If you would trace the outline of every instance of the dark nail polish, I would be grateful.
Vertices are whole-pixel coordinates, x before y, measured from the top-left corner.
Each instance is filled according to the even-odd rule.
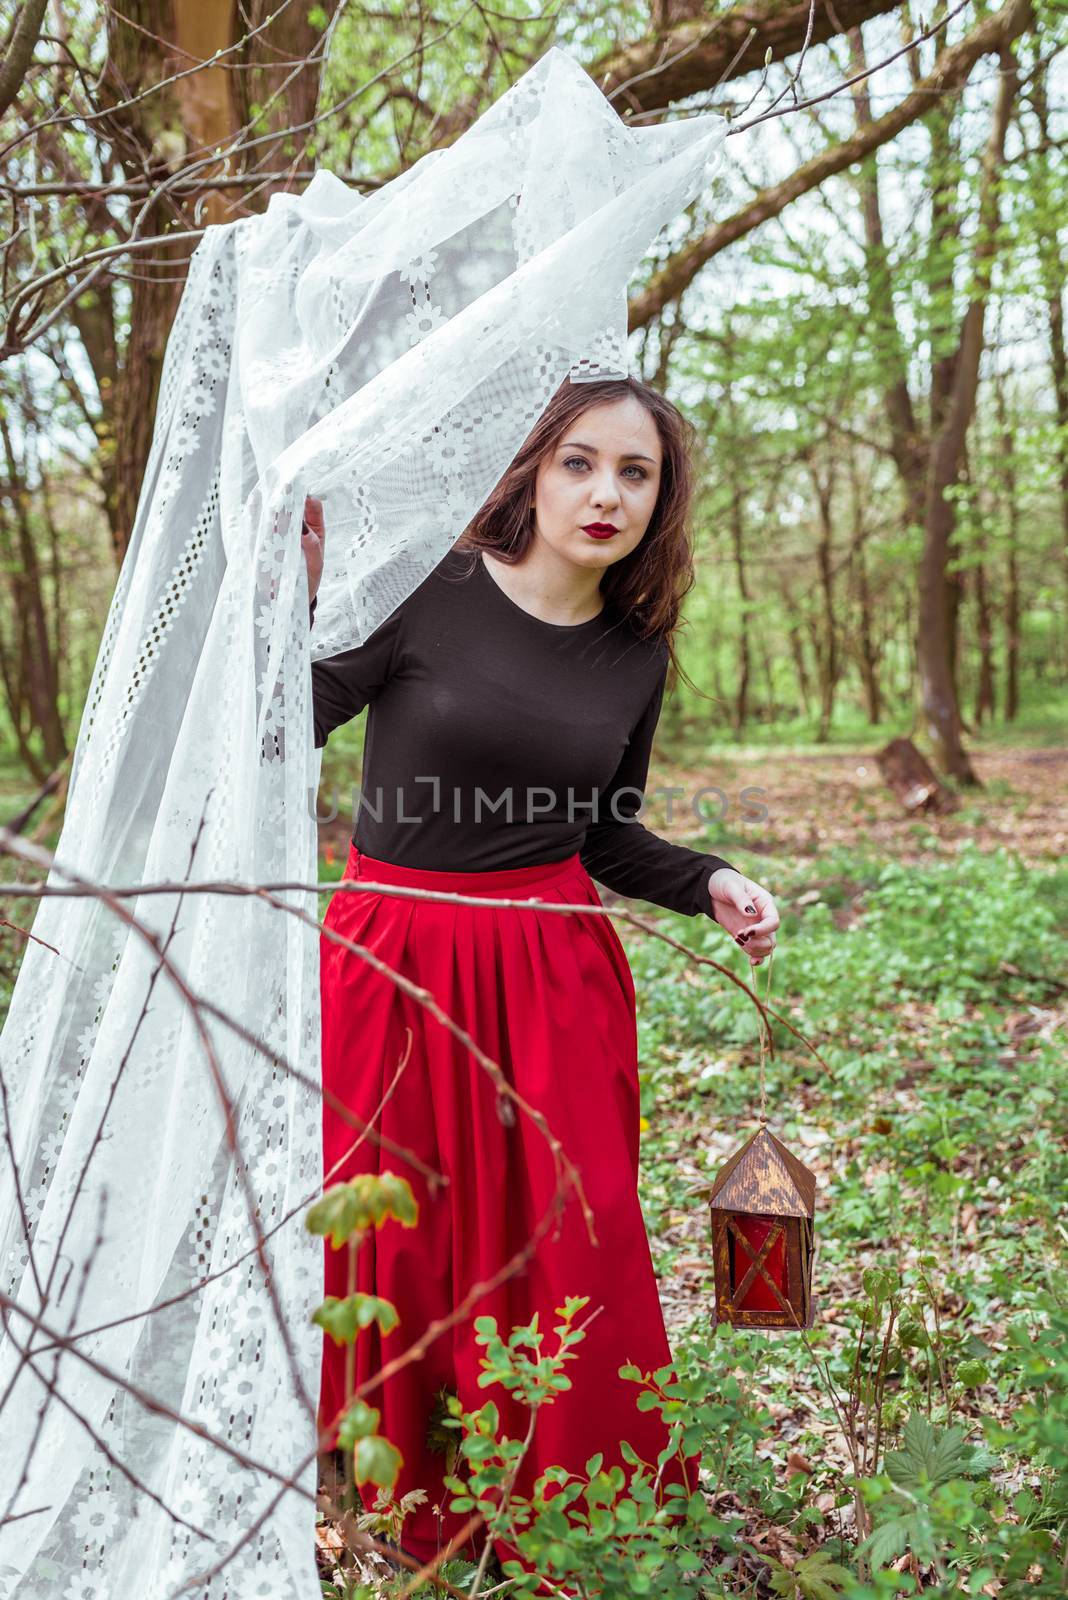
[[[744,909],[747,913],[751,914],[755,914],[755,907],[750,904],[747,904]]]

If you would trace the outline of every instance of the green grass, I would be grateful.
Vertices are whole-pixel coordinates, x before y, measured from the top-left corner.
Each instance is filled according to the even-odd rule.
[[[1010,852],[965,848],[944,859],[906,867],[840,846],[821,862],[819,900],[785,915],[774,963],[772,999],[821,1051],[826,1068],[775,1025],[776,1057],[765,1070],[772,1130],[819,1173],[817,1288],[824,1314],[810,1336],[706,1331],[712,1296],[707,1214],[693,1193],[696,1170],[710,1180],[728,1150],[748,1138],[758,1106],[757,1029],[752,1003],[712,971],[695,969],[696,983],[679,983],[680,957],[659,943],[626,933],[639,996],[644,1115],[642,1196],[658,1269],[666,1273],[683,1256],[709,1262],[696,1313],[676,1339],[676,1354],[690,1353],[713,1382],[742,1360],[762,1419],[759,1453],[748,1442],[714,1459],[742,1502],[748,1533],[767,1551],[785,1540],[794,1560],[824,1550],[849,1571],[848,1593],[889,1593],[878,1574],[860,1583],[855,1528],[841,1538],[827,1499],[848,1511],[859,1491],[843,1455],[828,1380],[844,1395],[856,1387],[849,1352],[873,1353],[871,1272],[888,1268],[900,1316],[880,1390],[860,1398],[881,1416],[887,1449],[917,1447],[910,1416],[990,1450],[992,1466],[975,1480],[959,1462],[951,1491],[913,1485],[937,1556],[925,1562],[925,1588],[947,1596],[988,1566],[1004,1595],[1060,1594],[1068,1504],[1068,1241],[1063,1219],[1068,1180],[1064,1086],[1063,981],[1068,973],[1068,868],[1026,866]],[[886,1549],[926,1547],[885,1467],[862,1490]],[[746,977],[748,965],[713,925],[667,916],[664,928]],[[804,880],[784,862],[777,867],[784,902]],[[792,1450],[812,1463],[812,1471],[787,1477],[786,1458]],[[1046,1344],[1041,1363],[1030,1356],[1037,1338]]]
[[[782,717],[766,722],[752,718],[736,736],[719,708],[713,702],[697,700],[681,685],[679,710],[665,712],[662,739],[674,760],[698,765],[712,749],[717,759],[734,754],[743,759],[766,749],[803,755],[827,753],[868,755],[896,737],[909,737],[926,750],[926,740],[918,710],[900,704],[878,724],[870,723],[859,704],[847,699],[838,702],[827,740],[818,741],[818,719],[814,716]],[[966,735],[967,748],[978,750],[1020,746],[1043,748],[1068,743],[1068,683],[1028,684],[1023,688],[1018,715],[1009,723],[999,716]]]
[[[1052,913],[1054,924],[1063,935],[1068,936],[1068,865],[1052,869],[1037,876],[1033,884],[1033,891],[1036,901]],[[1062,977],[1068,978],[1063,972]]]

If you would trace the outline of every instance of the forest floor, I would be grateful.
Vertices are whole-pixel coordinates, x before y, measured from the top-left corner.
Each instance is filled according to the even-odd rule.
[[[905,816],[864,750],[717,750],[708,762],[654,765],[645,823],[664,836],[722,854],[774,893],[783,920],[771,976],[771,1002],[807,1037],[818,1056],[777,1023],[766,1073],[770,1128],[816,1176],[815,1327],[804,1333],[717,1328],[707,1192],[718,1168],[758,1127],[758,1032],[753,1002],[707,963],[711,959],[748,979],[748,963],[714,923],[638,906],[644,921],[690,950],[691,956],[619,920],[637,982],[643,1121],[640,1192],[675,1362],[706,1402],[687,1413],[704,1431],[703,1499],[727,1532],[702,1554],[706,1595],[854,1597],[903,1592],[1062,1595],[1065,1582],[1065,1466],[1068,1461],[1068,1324],[1056,1316],[1068,1299],[1068,1126],[1063,1083],[1068,997],[1068,747],[981,750],[973,758],[980,782],[947,817]],[[323,836],[326,875],[341,871],[352,819],[342,817]],[[700,825],[689,796],[715,787],[725,796],[725,821]],[[655,786],[682,790],[670,819]],[[768,807],[763,821],[742,821],[747,798]]]
[[[1068,1131],[1064,1075],[1068,983],[1068,746],[974,751],[981,787],[962,793],[960,809],[945,818],[904,816],[865,749],[717,749],[705,760],[654,764],[645,823],[664,836],[723,855],[774,893],[783,919],[771,975],[771,1002],[811,1043],[809,1049],[777,1023],[765,1074],[771,1129],[816,1176],[815,1327],[803,1333],[716,1328],[707,1191],[721,1163],[756,1130],[759,1105],[756,1009],[709,961],[749,979],[748,962],[714,922],[637,906],[645,922],[686,949],[618,920],[636,977],[643,1118],[640,1192],[675,1361],[702,1402],[685,1402],[703,1440],[702,1497],[723,1529],[712,1545],[695,1545],[706,1594],[799,1600],[875,1600],[896,1590],[1019,1596],[1064,1595],[1068,1509]],[[393,1594],[393,1580],[337,1584],[338,1526],[319,1529],[325,1595]],[[341,874],[353,820],[345,812],[320,830],[323,879]],[[714,788],[725,797],[723,822],[697,822],[689,797]],[[0,943],[1,966],[13,977],[23,940],[8,926]],[[683,791],[669,819],[656,786]],[[746,821],[747,799],[767,806],[763,820]],[[3,784],[10,814],[26,796]]]
[[[770,753],[756,748],[725,756],[718,749],[714,761],[696,770],[666,764],[656,772],[655,781],[660,787],[681,786],[689,797],[708,785],[722,789],[727,801],[709,800],[706,809],[721,808],[733,841],[754,853],[816,863],[833,845],[853,846],[861,836],[888,859],[921,860],[930,853],[932,839],[944,850],[968,840],[984,852],[1003,845],[1017,850],[1026,862],[1052,861],[1063,857],[1068,847],[1068,746],[1037,749],[1001,749],[972,751],[972,762],[981,787],[960,792],[960,810],[943,818],[908,817],[885,784],[872,753],[839,750]],[[766,821],[739,824],[747,791],[765,791],[757,797],[770,813]],[[658,827],[655,801],[645,821],[671,838],[693,827],[684,795],[678,827]],[[740,864],[760,881],[753,862]]]
[[[761,1419],[759,1441],[743,1473],[736,1457],[721,1460],[715,1508],[740,1515],[751,1554],[769,1559],[757,1589],[828,1541],[840,1561],[872,1523],[848,1489],[877,1466],[915,1412],[939,1426],[961,1425],[975,1441],[996,1438],[1031,1397],[1013,1354],[1020,1330],[1044,1327],[1047,1294],[1063,1305],[1068,1281],[1068,1099],[1064,1087],[1065,1031],[1068,1020],[1068,748],[981,751],[974,762],[982,787],[962,793],[960,810],[945,817],[906,817],[865,754],[752,751],[698,770],[671,768],[658,780],[686,790],[715,783],[730,797],[752,784],[764,789],[768,820],[704,840],[775,894],[783,920],[772,976],[772,1002],[804,1032],[829,1063],[827,1073],[778,1026],[778,1057],[767,1069],[770,1126],[817,1176],[817,1327],[811,1335],[725,1333]],[[757,1128],[757,1029],[712,971],[660,953],[644,935],[622,930],[638,980],[646,1102],[642,1194],[673,1349],[705,1348],[714,1297],[706,1190],[718,1166]],[[1023,1452],[1007,1451],[995,1471],[997,1531],[978,1543],[1003,1546],[1053,1493],[1050,1476]],[[886,1308],[868,1300],[866,1272],[889,1267],[898,1285],[897,1325],[911,1327],[874,1392],[861,1381],[872,1354],[871,1324],[886,1328]],[[885,1553],[922,1588],[937,1583],[939,1563],[889,1539]],[[686,921],[652,920],[743,976],[745,967],[721,936],[688,941]],[[982,1592],[999,1595],[1004,1577],[994,1562]],[[1048,1591],[1033,1563],[1034,1593]],[[974,1551],[954,1571],[980,1564]]]

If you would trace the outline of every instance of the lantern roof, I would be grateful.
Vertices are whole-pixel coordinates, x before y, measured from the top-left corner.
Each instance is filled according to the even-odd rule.
[[[717,1210],[768,1215],[813,1217],[816,1187],[815,1175],[764,1125],[738,1150],[731,1156],[717,1174],[709,1194],[710,1204]]]

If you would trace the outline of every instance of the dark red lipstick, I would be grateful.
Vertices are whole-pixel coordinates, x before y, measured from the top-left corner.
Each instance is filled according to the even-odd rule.
[[[595,523],[584,526],[584,531],[596,539],[606,539],[611,537],[619,531],[614,525],[607,523]]]

